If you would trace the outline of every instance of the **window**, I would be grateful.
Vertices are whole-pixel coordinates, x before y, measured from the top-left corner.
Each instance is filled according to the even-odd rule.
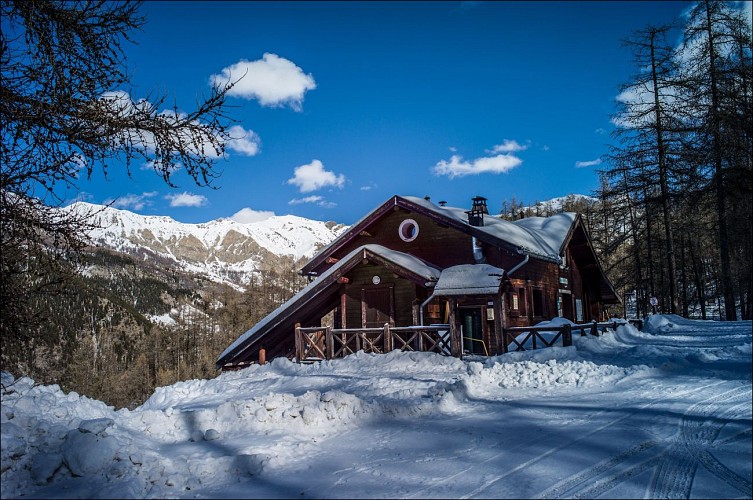
[[[510,293],[511,302],[511,306],[513,311],[518,311],[519,309],[519,298],[517,293],[513,292]]]
[[[419,233],[419,227],[416,221],[412,219],[405,219],[400,225],[398,231],[399,235],[402,240],[406,242],[410,242],[414,241],[417,237]]]
[[[518,290],[519,304],[519,310],[521,315],[526,315],[526,301],[525,288],[519,288]]]

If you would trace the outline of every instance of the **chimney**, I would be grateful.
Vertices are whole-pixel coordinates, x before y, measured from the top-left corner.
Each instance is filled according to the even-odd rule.
[[[443,200],[438,202],[439,206],[443,207],[446,206],[447,202]]]
[[[488,210],[485,197],[477,196],[472,199],[472,205],[471,210],[466,212],[468,215],[468,223],[473,226],[479,227],[480,226],[484,226],[484,214],[488,214]]]

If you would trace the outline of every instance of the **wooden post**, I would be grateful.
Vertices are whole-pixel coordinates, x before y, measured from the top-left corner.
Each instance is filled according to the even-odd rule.
[[[266,363],[266,352],[264,348],[260,348],[259,353],[259,364],[261,365],[265,365]]]
[[[302,363],[303,349],[300,327],[301,328],[300,323],[295,323],[295,339],[294,337],[295,344],[295,348],[296,356],[298,363]]]
[[[591,335],[594,336],[598,336],[598,331],[597,322],[594,320],[592,324],[591,331]]]
[[[457,300],[452,298],[450,308],[450,322],[451,346],[452,356],[459,358],[462,358],[462,347],[461,334],[458,315],[456,314],[457,304]]]
[[[340,328],[345,329],[347,328],[347,313],[346,309],[347,301],[347,296],[344,290],[344,286],[340,288],[342,290],[340,298],[340,310],[341,318],[340,322],[341,324]]]
[[[506,321],[504,314],[504,294],[493,297],[494,323],[494,330],[497,346],[497,352],[494,354],[507,353],[507,344],[504,337],[503,331]]]
[[[392,334],[389,323],[384,323],[384,332],[383,336],[384,336],[383,342],[384,346],[384,353],[390,352],[392,349]]]
[[[563,342],[563,346],[568,347],[568,346],[572,346],[572,330],[571,326],[568,322],[567,324],[563,325],[562,334]]]
[[[327,326],[325,330],[325,357],[329,360],[333,359],[334,355],[334,348],[332,334],[332,326]]]

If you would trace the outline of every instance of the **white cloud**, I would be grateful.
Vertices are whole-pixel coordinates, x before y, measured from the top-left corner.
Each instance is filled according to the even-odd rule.
[[[77,195],[72,201],[71,203],[76,202],[93,202],[91,201],[95,199],[93,194],[86,191],[80,191]]]
[[[331,208],[337,206],[336,203],[327,201],[321,196],[313,195],[308,197],[293,199],[288,202],[289,205],[307,204],[305,203],[315,204],[319,206],[327,208]]]
[[[290,205],[294,205],[308,203],[316,203],[322,201],[325,199],[321,196],[312,195],[304,198],[291,199],[288,203]]]
[[[575,167],[578,168],[582,168],[600,165],[602,162],[601,158],[596,158],[598,159],[586,161],[576,161],[575,163]]]
[[[501,144],[493,146],[491,150],[486,151],[491,154],[508,153],[526,150],[530,146],[526,145],[522,145],[514,140],[505,139]]]
[[[169,194],[164,197],[170,201],[170,207],[198,207],[206,205],[208,201],[206,197],[202,195],[197,195],[192,193],[185,192],[178,194]]]
[[[251,130],[247,130],[237,124],[228,129],[228,133],[231,139],[226,143],[226,148],[236,152],[245,156],[254,156],[259,153],[261,140],[258,135]]]
[[[331,171],[326,171],[321,161],[314,159],[310,164],[302,165],[295,168],[293,177],[288,179],[287,183],[298,186],[301,193],[311,192],[329,186],[341,188],[345,185],[345,177],[343,174],[337,175]]]
[[[159,167],[160,163],[155,161],[147,161],[141,166],[141,170],[155,170]],[[169,168],[171,174],[183,168],[183,164],[179,162]]]
[[[493,174],[505,173],[521,164],[522,160],[515,156],[508,154],[501,154],[490,157],[483,157],[475,159],[472,162],[464,161],[462,157],[458,155],[453,155],[449,161],[442,160],[433,167],[433,172],[437,175],[446,175],[452,178],[485,173],[495,173]]]
[[[601,135],[605,134],[606,132],[606,130],[604,128],[600,127],[596,129],[595,128],[594,133]]]
[[[543,145],[541,149],[546,152],[550,150],[550,147],[547,145]]]
[[[182,141],[188,153],[195,156],[204,156],[211,159],[219,159],[220,153],[214,144],[222,142],[218,137],[217,130],[206,124],[192,122],[196,127],[190,132],[183,130],[179,132],[175,132]],[[109,91],[102,94],[100,102],[104,105],[103,111],[122,117],[127,117],[140,113],[149,113],[153,116],[156,110],[153,104],[144,99],[134,101],[126,91]],[[234,125],[227,130],[230,137],[225,143],[226,149],[233,151],[242,155],[251,156],[258,154],[260,146],[260,140],[257,134],[238,125]],[[155,141],[154,134],[148,130],[133,128],[119,131],[115,139],[122,144],[133,144],[144,148],[148,152],[152,154],[155,150]],[[186,120],[187,114],[171,110],[163,110],[155,115],[172,124],[177,124]],[[142,168],[147,169],[154,168],[154,162],[147,162]],[[171,169],[171,173],[183,166],[177,165]]]
[[[258,222],[268,219],[276,214],[272,211],[259,211],[246,207],[233,214],[230,218],[236,222],[245,224],[249,223]]]
[[[104,204],[113,206],[114,208],[125,209],[142,210],[144,207],[152,204],[150,199],[154,197],[159,193],[156,192],[145,192],[139,195],[137,194],[130,194],[113,199],[104,200]]]
[[[240,79],[227,94],[247,99],[258,99],[261,105],[274,107],[287,105],[296,110],[300,110],[305,92],[316,88],[316,82],[311,74],[305,74],[302,69],[292,62],[275,54],[265,53],[261,60],[251,61],[243,59],[236,63],[223,69],[220,74],[215,74],[210,77],[210,84],[220,87],[230,82]]]

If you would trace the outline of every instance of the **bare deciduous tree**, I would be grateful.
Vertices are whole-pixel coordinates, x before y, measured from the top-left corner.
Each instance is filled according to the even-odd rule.
[[[62,189],[77,189],[80,177],[111,168],[125,168],[130,176],[132,161],[147,161],[169,186],[172,175],[178,165],[199,185],[208,187],[218,174],[213,165],[223,154],[231,121],[224,112],[225,97],[232,83],[211,90],[192,112],[182,112],[176,105],[164,110],[165,96],[134,101],[126,90],[130,83],[123,47],[144,23],[137,3],[94,1],[3,0],[0,6],[2,17],[0,36],[0,132],[2,139],[0,181],[0,271],[3,345],[19,339],[32,314],[28,306],[28,295],[51,289],[52,284],[64,281],[72,258],[85,246],[86,217],[53,209],[63,204]]]

